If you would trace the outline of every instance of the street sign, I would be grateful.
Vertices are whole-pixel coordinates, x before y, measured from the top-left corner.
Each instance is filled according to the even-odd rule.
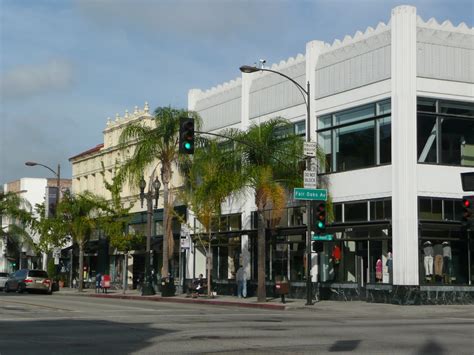
[[[181,237],[180,239],[180,243],[181,249],[190,249],[190,238],[184,237],[186,238]]]
[[[316,155],[317,143],[315,142],[304,142],[303,152],[303,156],[304,155],[308,157],[315,157]]]
[[[316,189],[298,188],[294,188],[294,199],[299,200],[319,200],[326,201],[327,199],[327,190],[325,189]]]
[[[317,185],[316,186],[317,175],[316,171],[306,170],[304,172],[304,188],[309,189],[316,189]]]
[[[331,234],[327,234],[325,235],[312,235],[311,239],[313,240],[311,241],[332,241],[333,239],[333,235]]]

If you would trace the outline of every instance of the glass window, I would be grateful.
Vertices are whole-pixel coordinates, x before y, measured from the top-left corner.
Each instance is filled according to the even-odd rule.
[[[391,117],[386,117],[379,119],[379,130],[380,160],[380,164],[385,164],[391,162]]]
[[[420,198],[419,201],[419,219],[431,219],[431,199],[425,198]]]
[[[355,203],[345,203],[344,206],[344,212],[345,222],[367,221],[368,220],[367,209],[367,202],[357,202]]]
[[[289,217],[289,226],[299,226],[304,225],[303,220],[304,209],[301,207],[293,207],[295,208],[290,208],[288,209]]]
[[[388,200],[384,200],[384,219],[392,219],[392,203],[391,199],[386,199]]]
[[[454,200],[445,200],[443,201],[444,207],[444,220],[449,220],[453,221],[455,220],[454,207]]]
[[[391,113],[391,103],[390,99],[385,101],[380,102],[376,105],[378,106],[378,110],[377,115],[382,115]]]
[[[437,220],[442,220],[442,200],[440,199],[432,199],[432,219]]]
[[[432,99],[418,98],[417,103],[417,111],[430,112],[436,112],[436,101]]]
[[[440,101],[440,112],[442,113],[454,115],[473,116],[474,116],[474,105],[469,103],[461,102],[452,102]]]
[[[294,126],[294,131],[296,135],[305,136],[306,130],[306,125],[305,121],[298,121],[300,122],[296,122]]]
[[[241,228],[241,215],[239,214],[234,214],[229,216],[229,226],[231,231],[234,230],[240,230]]]
[[[436,162],[436,141],[437,131],[436,118],[432,116],[418,115],[417,126],[418,162],[422,163],[427,162]]]
[[[331,139],[332,131],[324,131],[326,132],[321,132],[317,135],[319,135],[318,142],[321,149],[323,150],[325,158],[324,161],[319,167],[320,173],[327,173],[332,171],[332,141]]]
[[[466,166],[474,166],[474,119],[471,120],[467,119],[449,119],[441,118],[441,163],[446,164],[450,164]]]
[[[332,126],[332,115],[327,115],[319,117],[318,118],[318,125],[317,129],[322,129],[327,128]]]
[[[375,136],[374,121],[370,121],[341,128],[336,130],[336,147],[337,171],[341,171],[360,168],[374,165],[375,161],[374,152],[375,154]]]
[[[374,107],[373,103],[368,105],[362,106],[352,109],[340,112],[335,114],[336,121],[336,125],[344,124],[375,116]]]
[[[341,222],[343,221],[342,214],[342,204],[335,204],[333,205],[334,211],[334,222]]]

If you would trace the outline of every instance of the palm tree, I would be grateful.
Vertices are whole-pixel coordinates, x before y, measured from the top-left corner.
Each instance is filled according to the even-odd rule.
[[[303,140],[295,134],[290,123],[283,118],[274,118],[259,125],[253,124],[239,139],[239,147],[242,153],[243,170],[249,185],[255,192],[255,203],[257,208],[258,222],[258,285],[257,294],[259,302],[266,302],[265,277],[265,244],[265,239],[267,222],[277,225],[286,202],[286,190],[302,185],[302,152]],[[267,209],[272,209],[272,215],[271,220],[264,214]]]
[[[79,251],[79,293],[83,288],[83,273],[84,249],[92,234],[98,228],[100,221],[100,213],[102,208],[106,202],[101,198],[87,191],[80,194],[74,195],[67,193],[64,195],[58,206],[57,211],[58,216],[64,222],[55,226],[61,230],[57,232],[60,235],[71,235],[73,242],[78,243]]]
[[[126,126],[122,132],[119,140],[121,148],[124,150],[128,149],[131,145],[135,145],[135,149],[132,157],[124,165],[121,170],[122,174],[126,177],[132,186],[139,187],[139,182],[146,168],[153,168],[161,167],[160,173],[163,189],[164,210],[163,217],[163,228],[164,232],[163,243],[163,259],[162,276],[167,276],[169,272],[169,256],[173,254],[173,237],[172,230],[169,225],[172,207],[170,200],[170,194],[169,192],[170,184],[174,171],[173,169],[178,160],[178,137],[181,117],[190,117],[195,118],[197,128],[200,121],[197,113],[181,109],[177,109],[169,107],[160,107],[155,110],[151,126],[140,122]]]
[[[216,140],[207,140],[201,139],[195,150],[192,160],[186,160],[180,166],[185,178],[185,186],[181,198],[193,212],[197,219],[202,225],[207,236],[207,240],[203,240],[200,233],[197,233],[198,240],[206,253],[207,277],[208,286],[207,287],[209,297],[211,294],[211,284],[212,264],[209,260],[211,255],[212,230],[213,222],[218,221],[221,214],[221,205],[230,195],[240,190],[245,182],[239,170],[240,162],[240,158],[234,149],[227,149]]]

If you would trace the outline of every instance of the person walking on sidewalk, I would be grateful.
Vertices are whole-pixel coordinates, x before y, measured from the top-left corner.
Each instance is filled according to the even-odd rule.
[[[237,289],[237,295],[240,299],[241,297],[246,298],[247,296],[247,275],[245,270],[243,266],[240,266],[236,273]]]
[[[96,287],[96,293],[100,293],[101,286],[102,276],[99,271],[96,275],[95,279]]]

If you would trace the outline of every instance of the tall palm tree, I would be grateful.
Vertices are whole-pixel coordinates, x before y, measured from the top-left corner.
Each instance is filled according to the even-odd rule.
[[[160,166],[160,172],[163,189],[163,201],[164,206],[163,221],[163,228],[164,232],[163,243],[163,259],[162,276],[167,276],[169,272],[169,256],[173,254],[173,238],[172,229],[168,226],[170,219],[172,206],[170,202],[170,194],[169,192],[170,184],[174,171],[174,167],[178,160],[178,145],[180,121],[180,117],[191,117],[195,118],[197,127],[199,127],[199,117],[197,113],[181,109],[177,109],[169,107],[160,107],[155,110],[153,120],[151,126],[142,122],[131,124],[125,127],[120,136],[119,140],[121,148],[125,150],[132,145],[135,145],[133,156],[122,167],[121,172],[131,185],[137,188],[146,168],[156,168]]]
[[[266,302],[265,277],[266,244],[265,239],[267,223],[277,224],[286,201],[286,190],[302,185],[302,151],[303,141],[300,136],[295,135],[291,125],[287,120],[280,118],[274,118],[259,125],[253,124],[239,139],[239,147],[242,153],[243,170],[247,178],[248,184],[255,192],[255,203],[257,208],[258,222],[258,285],[257,294],[259,302]],[[272,209],[272,221],[265,214],[265,209]]]
[[[61,230],[57,233],[64,236],[71,235],[73,242],[77,243],[79,248],[79,293],[83,288],[83,271],[84,253],[85,247],[92,234],[98,228],[100,221],[100,215],[102,207],[106,202],[101,198],[87,191],[80,194],[74,195],[65,193],[59,204],[57,210],[58,217],[62,219],[62,223],[55,225]]]
[[[183,161],[180,167],[185,179],[185,189],[182,191],[181,198],[193,212],[197,219],[203,227],[208,240],[203,240],[200,233],[197,233],[199,242],[206,252],[207,268],[208,295],[211,296],[211,284],[212,264],[209,260],[211,255],[212,230],[213,222],[218,221],[221,214],[221,205],[225,202],[226,198],[240,190],[245,182],[240,173],[240,158],[234,149],[225,149],[225,146],[214,139],[210,140],[200,139],[192,159]]]

